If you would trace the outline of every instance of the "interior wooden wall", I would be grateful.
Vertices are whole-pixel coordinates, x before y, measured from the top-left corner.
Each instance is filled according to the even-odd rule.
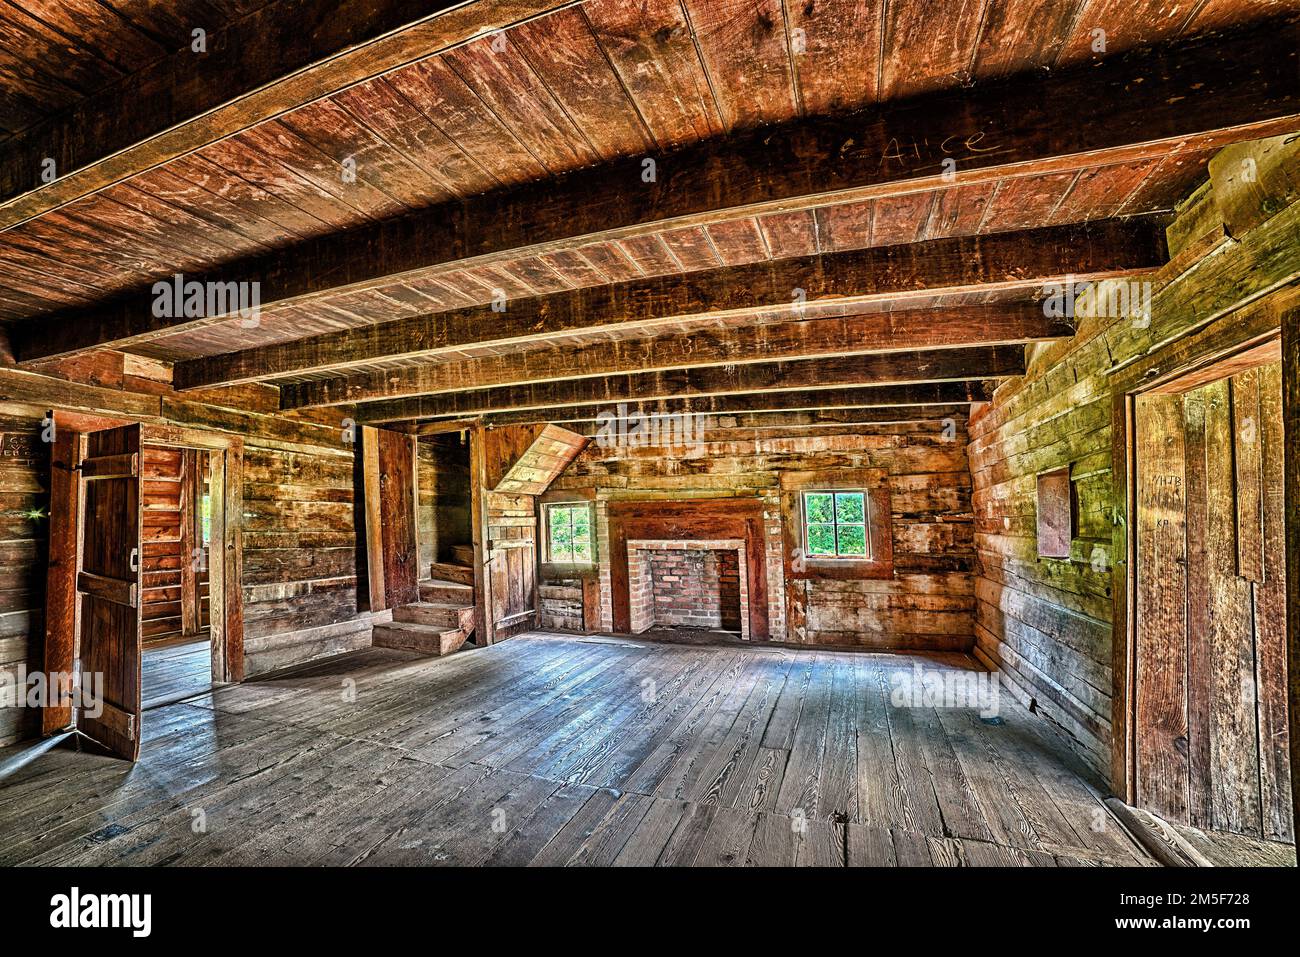
[[[468,439],[462,444],[459,432],[422,438],[419,447],[419,506],[418,519],[421,578],[428,578],[431,562],[452,562],[451,546],[470,544],[470,515],[469,454]]]
[[[259,411],[240,411],[177,397],[159,383],[140,383],[123,374],[119,354],[116,369],[98,370],[93,386],[0,369],[0,432],[5,436],[0,462],[0,523],[0,746],[39,733],[39,713],[17,706],[12,686],[21,666],[38,671],[42,661],[44,582],[48,529],[49,447],[40,440],[41,422],[49,408],[95,415],[119,415],[150,422],[182,425],[242,435],[246,442],[244,470],[243,565],[246,672],[248,676],[369,644],[370,616],[357,613],[355,538],[353,511],[353,450],[340,426],[278,416],[274,397],[259,390],[241,390],[232,399]],[[123,387],[152,389],[155,394],[125,391]]]
[[[594,441],[552,486],[552,492],[584,492],[595,496],[599,588],[587,588],[585,606],[579,604],[582,580],[552,575],[542,586],[548,620],[573,626],[584,609],[590,627],[612,628],[607,504],[616,501],[741,496],[763,501],[767,534],[768,616],[771,638],[813,644],[942,650],[967,650],[973,642],[974,578],[973,524],[964,421],[929,420],[895,425],[799,426],[765,429],[748,428],[726,416],[704,431],[703,441],[688,448],[602,447]],[[783,573],[780,479],[783,473],[842,469],[884,469],[891,492],[895,576],[882,579],[809,581],[803,629],[793,634],[787,626],[786,589]],[[926,416],[924,407],[915,408],[917,417]]]
[[[1103,774],[1112,773],[1112,751],[1114,500],[1117,491],[1112,480],[1111,375],[1159,345],[1300,276],[1300,257],[1295,256],[1294,237],[1300,230],[1300,202],[1285,206],[1263,195],[1241,196],[1207,183],[1183,204],[1168,231],[1171,261],[1156,277],[1151,319],[1146,325],[1131,319],[1081,316],[1075,338],[1030,349],[1029,373],[1003,383],[990,403],[972,411],[969,460],[973,475],[978,564],[975,654],[986,664],[999,669],[1014,690],[1065,731],[1082,755]],[[1036,548],[1036,475],[1068,466],[1078,495],[1078,519],[1069,559],[1038,559]],[[1230,239],[1224,228],[1225,216],[1236,220],[1240,205],[1248,202],[1268,211]]]

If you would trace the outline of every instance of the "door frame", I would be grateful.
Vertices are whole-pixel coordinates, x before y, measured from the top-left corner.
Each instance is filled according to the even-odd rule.
[[[243,441],[241,437],[121,417],[88,415],[53,411],[57,437],[68,436],[78,461],[67,463],[51,460],[51,472],[59,468],[74,472],[79,465],[86,433],[127,425],[141,425],[141,444],[210,452],[211,488],[222,492],[213,496],[209,556],[210,624],[213,682],[242,683],[245,675],[243,598],[242,593]],[[80,620],[76,581],[81,565],[81,525],[84,517],[80,477],[63,482],[60,528],[65,542],[75,540],[75,560],[48,563],[44,666],[47,674],[72,674],[79,636]],[[66,730],[71,720],[71,709],[60,701],[48,700],[42,711],[42,733],[47,736]],[[51,499],[51,541],[56,535],[54,512],[61,505]],[[66,625],[72,623],[72,641],[67,641]]]
[[[1136,581],[1136,522],[1137,480],[1134,457],[1137,397],[1222,365],[1278,340],[1282,336],[1284,312],[1297,316],[1290,325],[1300,325],[1300,303],[1294,290],[1281,290],[1228,313],[1195,330],[1111,370],[1112,426],[1112,686],[1111,791],[1128,804],[1136,805]],[[1300,723],[1297,704],[1297,627],[1288,624],[1288,645],[1290,698],[1288,712],[1292,769],[1298,767]],[[1297,622],[1297,582],[1292,579],[1291,565],[1300,565],[1292,551],[1300,545],[1300,529],[1288,531],[1288,622]],[[1287,450],[1300,446],[1294,410],[1284,412]],[[1288,524],[1294,524],[1297,505],[1288,486],[1287,506]],[[1283,347],[1283,390],[1297,370],[1287,368],[1287,349]],[[1288,467],[1288,483],[1294,470]]]

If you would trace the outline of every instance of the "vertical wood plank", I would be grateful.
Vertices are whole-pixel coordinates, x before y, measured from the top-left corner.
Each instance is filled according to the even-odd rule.
[[[1137,548],[1136,711],[1137,792],[1140,804],[1164,816],[1186,821],[1188,810],[1186,647],[1186,554],[1185,456],[1182,399],[1176,396],[1153,395],[1139,397],[1136,408]]]
[[[492,605],[491,578],[486,569],[488,545],[484,496],[486,485],[486,430],[480,425],[475,425],[470,431],[470,453],[471,541],[474,558],[475,627],[478,645],[488,645],[495,641],[491,610]]]
[[[1136,705],[1133,661],[1136,588],[1135,508],[1129,504],[1134,494],[1133,442],[1135,437],[1134,418],[1134,398],[1120,390],[1112,395],[1111,416],[1112,487],[1111,494],[1112,538],[1112,662],[1113,680],[1111,707],[1112,725],[1110,775],[1111,791],[1130,805],[1137,804],[1133,718]]]
[[[1287,717],[1286,596],[1285,491],[1286,478],[1282,405],[1282,372],[1280,362],[1262,368],[1259,383],[1263,486],[1263,510],[1264,582],[1254,585],[1256,666],[1258,688],[1261,790],[1264,838],[1294,842],[1295,832],[1291,814],[1292,786],[1289,758],[1289,730]]]
[[[197,634],[199,627],[199,619],[197,597],[197,580],[195,562],[197,509],[196,504],[197,467],[199,454],[195,449],[183,449],[180,476],[179,503],[180,511],[180,569],[181,603],[181,633],[188,636]]]
[[[1234,376],[1230,381],[1233,424],[1232,440],[1236,484],[1235,507],[1237,538],[1237,574],[1253,582],[1261,582],[1264,576],[1263,551],[1263,490],[1260,403],[1260,369],[1251,369]]]
[[[1256,835],[1260,833],[1259,778],[1257,745],[1255,667],[1250,583],[1237,575],[1236,473],[1233,452],[1235,427],[1229,380],[1221,380],[1199,389],[1205,396],[1205,438],[1209,520],[1202,560],[1208,565],[1210,625],[1210,697],[1199,705],[1208,711],[1210,726],[1210,821],[1213,828]]]
[[[71,678],[74,667],[78,604],[76,586],[80,540],[81,484],[76,469],[80,459],[81,435],[65,429],[59,429],[51,452],[49,557],[46,590],[44,670],[48,678],[58,674],[58,704],[47,704],[42,713],[42,734],[49,735],[67,727],[72,723],[71,690]],[[52,696],[57,689],[50,687]]]
[[[225,681],[241,682],[245,675],[244,633],[242,581],[243,561],[243,472],[244,450],[242,441],[238,441],[223,453],[226,463],[222,495],[225,501],[226,525],[223,545],[225,553],[224,565],[225,583],[221,596],[225,611]]]
[[[369,610],[373,612],[386,609],[383,555],[383,540],[381,510],[379,448],[379,429],[365,425],[362,429],[361,453],[363,458],[363,488],[365,519],[365,534],[368,580]]]
[[[1300,767],[1300,469],[1294,466],[1300,459],[1300,304],[1293,304],[1282,312],[1283,363],[1282,368],[1283,402],[1284,460],[1291,466],[1285,469],[1286,630],[1286,653],[1288,668],[1288,709],[1290,766],[1293,772]],[[1300,789],[1292,786],[1292,820],[1300,819]]]
[[[1188,822],[1199,827],[1209,827],[1209,802],[1211,763],[1209,711],[1203,704],[1211,698],[1211,588],[1208,563],[1204,559],[1207,546],[1207,530],[1211,521],[1206,467],[1205,397],[1195,390],[1184,397],[1187,523],[1187,655],[1189,816]]]
[[[207,567],[209,590],[209,627],[212,674],[217,680],[226,681],[236,680],[229,676],[226,619],[227,606],[224,598],[227,587],[226,563],[223,559],[224,545],[227,540],[227,496],[225,496],[227,456],[224,452],[212,452],[209,457],[209,483],[211,502],[210,539],[207,557]]]

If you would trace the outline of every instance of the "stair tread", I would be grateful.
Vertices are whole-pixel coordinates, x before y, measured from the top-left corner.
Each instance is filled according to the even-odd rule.
[[[472,590],[472,586],[464,583],[434,578],[436,579],[424,579],[420,584],[438,587],[444,587],[468,590]]]
[[[376,623],[373,627],[377,629],[392,629],[402,631],[413,631],[425,633],[431,632],[443,634],[462,631],[458,628],[425,624],[416,622],[394,621]]]
[[[429,601],[421,600],[421,601],[409,603],[400,607],[412,607],[424,609],[430,608],[434,608],[450,610],[460,610],[474,607],[472,603],[467,604],[459,602],[441,601]]]

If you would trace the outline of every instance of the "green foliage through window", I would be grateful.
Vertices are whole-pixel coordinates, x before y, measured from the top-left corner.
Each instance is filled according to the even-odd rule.
[[[201,536],[200,545],[207,546],[211,539],[211,520],[212,516],[211,507],[211,495],[205,491],[201,498],[200,505],[200,527]]]
[[[545,508],[548,541],[549,562],[564,564],[591,564],[594,560],[594,552],[592,544],[591,509],[588,504],[549,504]]]
[[[868,558],[865,493],[860,491],[842,492],[803,492],[806,553],[809,558]]]

